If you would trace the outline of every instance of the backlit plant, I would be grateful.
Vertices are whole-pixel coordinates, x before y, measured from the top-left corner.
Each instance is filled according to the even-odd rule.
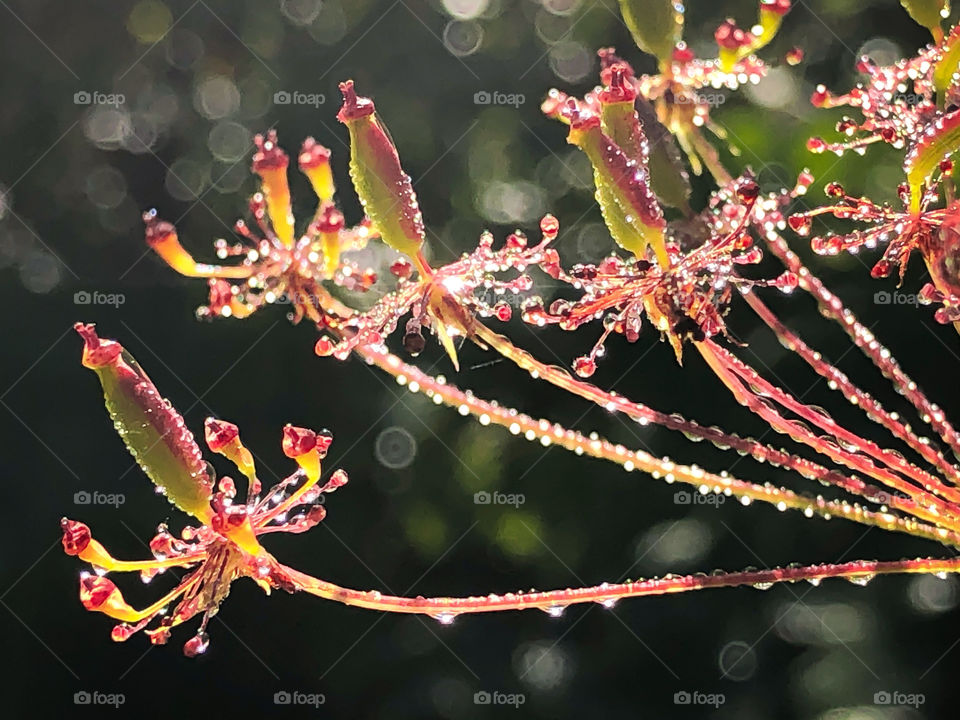
[[[840,121],[843,144],[810,139],[810,151],[863,151],[870,143],[885,142],[903,152],[902,210],[849,195],[834,182],[826,186],[830,204],[800,213],[795,206],[815,179],[804,171],[793,187],[763,194],[750,169],[731,176],[702,130],[724,135],[711,121],[708,91],[760,81],[767,66],[753,54],[768,44],[791,9],[789,0],[761,0],[757,24],[747,31],[728,20],[716,30],[717,58],[698,60],[683,41],[683,7],[673,0],[620,0],[624,19],[640,49],[658,59],[658,75],[640,75],[611,48],[600,50],[601,84],[582,99],[551,89],[541,110],[568,126],[568,141],[583,152],[593,169],[597,203],[617,251],[595,264],[564,264],[557,217],[547,214],[534,241],[515,231],[501,243],[485,231],[474,250],[445,265],[432,266],[425,255],[426,225],[410,180],[374,103],[345,81],[339,118],[350,134],[350,177],[367,216],[350,228],[336,205],[330,151],[309,138],[297,158],[319,201],[313,218],[294,219],[287,176],[289,160],[273,131],[257,138],[253,166],[262,187],[249,203],[256,230],[238,220],[236,242],[217,241],[218,265],[197,263],[180,243],[174,226],[146,213],[146,241],[174,270],[209,282],[209,300],[198,312],[201,318],[242,318],[285,297],[292,305],[291,319],[317,326],[316,355],[341,361],[355,355],[414,392],[532,440],[607,460],[668,482],[827,519],[838,518],[934,541],[944,548],[960,547],[960,437],[941,409],[931,402],[879,341],[792,253],[784,233],[809,236],[815,216],[830,214],[868,227],[810,241],[815,251],[828,254],[887,245],[872,274],[882,278],[918,248],[933,278],[920,297],[942,304],[937,320],[960,321],[960,205],[954,198],[951,154],[960,147],[960,29],[942,33],[940,0],[903,0],[912,17],[930,29],[935,43],[889,68],[860,61],[865,81],[844,96],[817,88],[814,105],[856,107],[864,118]],[[678,576],[564,590],[431,598],[406,598],[344,588],[287,567],[266,550],[260,539],[271,532],[303,532],[324,519],[321,497],[347,482],[340,469],[323,479],[321,464],[332,439],[328,432],[284,427],[283,450],[299,468],[266,493],[235,425],[210,418],[204,430],[208,448],[232,461],[247,481],[245,498],[228,475],[218,478],[181,418],[122,347],[78,323],[84,342],[83,364],[97,372],[117,431],[160,492],[197,522],[175,535],[162,525],[150,545],[154,560],[122,561],[112,558],[82,523],[64,519],[64,549],[94,567],[79,583],[82,603],[119,621],[112,638],[122,641],[144,627],[153,642],[166,643],[172,627],[200,615],[200,630],[184,647],[189,656],[207,649],[205,627],[236,578],[249,577],[265,590],[304,591],[339,602],[383,611],[428,614],[447,624],[460,614],[536,607],[556,617],[572,602],[611,605],[621,598],[738,585],[766,588],[776,583],[843,578],[862,585],[879,573],[958,573],[960,560],[952,557],[842,563]],[[539,379],[643,425],[654,424],[817,481],[840,495],[812,495],[672,461],[520,413],[429,374],[387,348],[391,337],[400,341],[405,357],[421,353],[426,335],[434,334],[458,370],[458,342],[471,342],[497,353]],[[808,448],[810,457],[659,410],[589,383],[613,333],[630,343],[660,335],[680,362],[692,352],[700,355],[728,393],[777,432]],[[729,313],[752,313],[835,390],[914,453],[912,460],[850,430],[821,408],[806,404],[747,363],[725,329]],[[825,317],[838,324],[944,443],[945,451],[861,388],[782,322],[761,298],[762,294],[809,292]],[[570,360],[571,372],[537,358],[493,328],[512,319],[514,306],[525,324],[573,331],[594,323],[596,341],[590,353]],[[130,608],[107,573],[133,570],[148,579],[170,567],[186,571],[175,589],[144,610]],[[351,251],[381,240],[398,254],[386,278],[360,266]],[[718,185],[699,214],[689,208],[690,186],[680,149],[696,175],[705,167]],[[547,304],[537,295],[534,270],[569,288],[568,298]],[[359,310],[340,298],[338,288],[379,291],[377,300]],[[783,272],[759,279],[744,272],[767,255],[779,259]],[[794,49],[786,61],[798,63],[803,53]]]

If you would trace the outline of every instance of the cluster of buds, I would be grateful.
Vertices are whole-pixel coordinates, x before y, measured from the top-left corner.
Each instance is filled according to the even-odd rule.
[[[246,317],[265,304],[285,302],[291,305],[294,322],[306,317],[319,324],[326,317],[328,292],[322,287],[325,280],[350,290],[367,290],[377,281],[377,274],[372,269],[359,267],[345,252],[362,249],[377,234],[367,217],[354,227],[346,227],[344,217],[333,201],[335,190],[330,164],[330,151],[310,137],[304,142],[298,157],[299,168],[309,180],[319,200],[316,211],[300,236],[296,234],[287,174],[290,157],[278,145],[276,132],[271,130],[266,136],[256,135],[256,150],[251,169],[261,180],[261,191],[252,196],[249,203],[250,214],[259,232],[242,220],[236,221],[237,242],[218,240],[214,245],[219,259],[242,258],[240,264],[216,265],[199,263],[180,245],[176,229],[171,223],[160,220],[155,209],[144,214],[147,244],[175,270],[186,276],[209,278],[209,304],[198,309],[198,317]]]
[[[540,221],[541,241],[529,247],[527,237],[520,230],[510,234],[500,248],[494,249],[494,235],[485,231],[475,250],[442,267],[429,269],[427,274],[414,274],[413,264],[403,257],[392,264],[391,271],[398,279],[398,289],[382,297],[370,310],[355,313],[342,321],[329,324],[328,328],[340,337],[339,341],[326,334],[318,340],[315,349],[318,355],[345,359],[357,346],[378,345],[395,331],[400,320],[409,313],[410,317],[404,325],[403,344],[406,351],[416,357],[424,348],[423,328],[431,329],[440,337],[455,366],[459,363],[452,339],[456,337],[476,338],[472,331],[477,316],[508,322],[513,314],[512,307],[521,295],[531,290],[534,281],[526,272],[530,266],[539,267],[556,280],[562,277],[557,250],[547,246],[558,236],[559,224],[553,216],[547,215]],[[499,279],[496,275],[509,272],[514,276],[508,280]],[[528,298],[522,302],[525,308],[534,301]]]
[[[61,521],[64,551],[90,564],[93,569],[80,575],[80,600],[87,610],[104,613],[120,623],[113,628],[112,639],[122,642],[144,628],[153,644],[166,644],[173,627],[202,615],[198,633],[184,644],[185,655],[195,656],[205,651],[209,643],[205,629],[236,578],[249,577],[268,593],[273,589],[297,592],[299,575],[279,563],[260,543],[259,536],[275,532],[303,533],[325,518],[324,496],[348,482],[343,470],[334,471],[321,486],[321,463],[333,439],[328,430],[316,431],[287,425],[283,430],[282,451],[297,463],[298,470],[263,494],[252,455],[241,441],[236,425],[209,417],[204,425],[207,448],[231,461],[247,481],[246,497],[239,497],[235,481],[229,476],[221,477],[214,488],[214,469],[203,461],[201,451],[176,410],[172,408],[129,354],[116,341],[99,339],[92,325],[77,324],[76,329],[85,341],[83,364],[97,373],[103,387],[107,408],[125,444],[162,495],[199,522],[174,535],[162,524],[149,544],[154,559],[139,561],[116,560],[92,535],[86,524],[65,518]],[[139,572],[144,582],[173,569],[184,569],[175,588],[146,608],[138,610],[127,604],[108,572]]]
[[[688,156],[694,173],[700,175],[704,164],[719,182],[725,174],[717,161],[715,151],[702,135],[701,129],[705,127],[722,140],[726,140],[726,132],[710,120],[710,109],[719,102],[721,89],[734,90],[746,83],[756,84],[766,75],[767,66],[753,54],[764,47],[774,38],[791,6],[790,0],[760,0],[757,24],[750,30],[741,30],[731,18],[717,28],[715,35],[718,47],[718,57],[700,60],[682,39],[683,23],[683,5],[677,2],[653,3],[635,0],[619,0],[623,17],[639,47],[658,58],[660,73],[630,78],[641,98],[655,107],[655,117],[675,137]],[[605,68],[622,61],[609,49],[600,53]],[[795,63],[801,54],[793,50],[789,60]],[[650,123],[644,118],[645,127]]]
[[[920,251],[933,281],[925,284],[917,297],[922,304],[942,303],[933,317],[942,324],[956,323],[960,318],[960,277],[958,273],[957,249],[960,244],[960,203],[954,201],[944,208],[924,209],[917,215],[882,204],[878,204],[866,197],[851,197],[838,182],[826,185],[826,192],[833,202],[789,217],[789,224],[797,234],[804,237],[810,235],[815,217],[828,214],[839,219],[855,221],[867,225],[845,234],[831,233],[815,236],[810,240],[813,251],[822,255],[836,255],[842,252],[857,253],[863,249],[871,250],[883,246],[883,255],[872,267],[871,276],[876,279],[889,277],[897,267],[901,283],[911,254],[915,250]],[[899,189],[905,202],[910,192],[905,184]],[[951,161],[944,161],[944,167],[952,165]]]
[[[597,359],[605,354],[605,342],[612,333],[623,335],[631,344],[639,339],[644,315],[674,348],[678,361],[682,359],[682,341],[700,342],[726,332],[724,320],[735,287],[746,293],[754,286],[773,286],[790,293],[798,284],[795,274],[786,272],[771,280],[751,280],[737,275],[738,266],[757,264],[764,256],[751,235],[751,230],[762,233],[785,228],[783,208],[796,194],[785,192],[762,196],[754,179],[746,175],[715,192],[707,209],[692,221],[669,226],[666,247],[670,261],[666,267],[636,256],[625,260],[613,254],[597,264],[580,264],[557,276],[584,293],[578,300],[556,300],[546,310],[537,298],[530,300],[524,315],[525,320],[537,325],[555,324],[564,330],[575,330],[587,322],[602,320],[604,331],[589,353],[576,359],[573,366],[578,375],[589,378],[595,371]]]
[[[911,57],[881,68],[865,57],[856,66],[868,77],[845,95],[834,95],[819,85],[811,101],[818,107],[850,106],[860,109],[862,121],[843,118],[836,129],[850,140],[829,144],[816,136],[808,141],[808,148],[815,152],[831,151],[841,154],[849,148],[861,153],[871,143],[884,142],[904,151],[903,167],[904,181],[897,189],[903,210],[862,197],[850,196],[838,182],[825,186],[832,203],[790,217],[790,225],[800,236],[810,235],[814,218],[823,214],[865,225],[846,233],[832,233],[814,236],[810,242],[815,253],[831,255],[885,246],[882,258],[875,263],[870,274],[875,278],[887,278],[898,266],[901,283],[912,251],[920,251],[932,279],[917,295],[921,303],[943,303],[934,316],[941,323],[956,323],[960,317],[960,276],[957,271],[956,236],[960,205],[954,202],[953,153],[960,148],[960,85],[957,74],[960,63],[960,25],[945,36],[940,28],[941,13],[933,2],[929,13],[922,10],[921,4],[905,5],[917,21],[931,29],[935,42]]]

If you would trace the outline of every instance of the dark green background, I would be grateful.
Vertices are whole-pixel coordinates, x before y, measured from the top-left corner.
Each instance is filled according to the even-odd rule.
[[[0,185],[9,190],[0,222],[0,306],[3,319],[1,625],[6,645],[2,703],[12,717],[68,716],[77,690],[125,693],[122,716],[213,716],[267,712],[353,718],[488,717],[950,718],[960,657],[956,581],[877,580],[864,589],[839,581],[758,591],[739,589],[569,609],[561,620],[536,611],[459,619],[451,625],[348,608],[306,596],[264,595],[250,581],[239,582],[210,628],[212,647],[199,661],[181,657],[186,628],[166,647],[152,649],[141,635],[120,646],[109,641],[109,620],[85,612],[76,598],[78,563],[60,553],[58,520],[64,513],[84,520],[118,557],[140,557],[158,521],[183,522],[132,465],[103,411],[95,377],[79,365],[80,341],[68,328],[76,320],[96,321],[102,334],[123,341],[197,432],[211,412],[238,423],[271,480],[293,469],[279,451],[280,428],[286,422],[330,428],[336,436],[327,467],[345,467],[352,482],[328,500],[328,519],[307,536],[274,537],[268,545],[283,562],[350,587],[449,595],[571,586],[667,572],[944,553],[936,546],[838,521],[813,520],[763,507],[675,505],[675,486],[522,440],[411,395],[358,362],[315,358],[311,327],[291,327],[278,307],[243,322],[197,323],[192,311],[204,298],[203,283],[181,279],[144,251],[138,212],[153,206],[178,223],[184,243],[201,258],[242,211],[255,182],[244,174],[249,160],[215,161],[207,140],[218,122],[197,111],[196,85],[210,75],[229,76],[239,89],[239,108],[224,119],[258,132],[274,125],[290,151],[309,133],[331,147],[347,218],[359,219],[358,204],[347,187],[344,128],[335,122],[337,81],[350,77],[376,99],[416,185],[438,263],[472,247],[485,226],[502,236],[513,228],[479,200],[492,182],[525,183],[562,222],[559,244],[566,263],[597,258],[605,246],[582,163],[565,143],[563,127],[539,116],[538,101],[551,85],[583,92],[593,84],[595,68],[577,83],[558,78],[550,61],[578,43],[587,50],[613,44],[642,71],[653,67],[634,50],[612,0],[583,0],[569,16],[552,14],[532,0],[492,0],[479,51],[457,60],[441,41],[450,16],[437,1],[326,2],[312,29],[298,25],[311,2],[166,2],[175,29],[154,46],[137,41],[126,28],[134,3],[7,0],[1,4]],[[867,42],[908,52],[927,40],[894,0],[810,2],[797,2],[779,38],[761,54],[774,61],[795,44],[807,49],[807,62],[787,70],[796,92],[783,109],[763,108],[737,93],[715,113],[744,149],[739,159],[723,151],[730,168],[753,165],[766,189],[788,182],[807,164],[819,177],[807,200],[818,202],[824,180],[841,179],[851,191],[893,199],[899,158],[881,147],[864,157],[810,157],[802,145],[809,134],[828,134],[841,113],[814,111],[805,101],[818,81],[840,91],[855,82],[855,55]],[[815,492],[821,488],[662,430],[635,426],[540,384],[476,348],[464,348],[458,384],[526,411],[681,460]],[[872,257],[811,259],[813,265],[950,415],[958,416],[958,336],[932,321],[930,309],[874,305],[873,292],[894,287],[868,278]],[[748,435],[768,430],[735,403],[695,356],[681,369],[648,329],[636,346],[613,340],[594,380],[648,404]],[[730,316],[731,328],[781,381],[808,401],[828,406],[852,428],[891,443],[764,332],[741,304]],[[771,299],[791,325],[893,409],[908,408],[806,296]],[[139,135],[157,132],[150,151],[99,147],[90,139],[93,108],[74,105],[74,92],[124,92]],[[533,332],[514,322],[509,332],[547,361],[567,362],[590,347],[599,330]],[[754,2],[689,2],[687,38],[695,48],[710,53],[713,27],[728,14],[750,24]],[[398,425],[417,438],[417,456],[404,470],[384,467],[373,452],[380,433]],[[320,711],[273,706],[273,693],[285,689],[327,696]],[[872,696],[882,690],[926,695],[919,712],[876,707]],[[169,179],[167,168],[185,157],[197,169],[199,203]],[[476,706],[472,694],[482,690],[526,694],[521,710]],[[281,89],[326,94],[320,108],[271,105],[270,94]],[[473,492],[483,489],[525,494],[520,510],[473,504]],[[122,509],[73,505],[79,488],[126,495]],[[526,95],[519,108],[483,108],[472,101],[479,89]],[[720,710],[675,706],[679,690],[725,694]],[[125,294],[122,308],[74,305],[79,290]],[[123,578],[128,600],[144,605],[167,585]],[[293,180],[299,217],[313,210],[305,181]],[[418,363],[453,371],[432,344]],[[940,612],[920,612],[911,597],[941,597]],[[902,290],[915,293],[924,280],[917,260]],[[701,207],[710,184],[697,181],[694,202]],[[751,648],[731,672],[733,652]]]

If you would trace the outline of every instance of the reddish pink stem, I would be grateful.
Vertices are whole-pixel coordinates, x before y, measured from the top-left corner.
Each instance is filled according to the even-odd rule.
[[[718,475],[693,466],[678,465],[666,457],[658,458],[642,451],[633,451],[592,434],[588,436],[542,419],[538,420],[495,402],[486,401],[430,375],[379,347],[362,346],[355,351],[369,363],[374,364],[397,379],[398,383],[413,392],[422,392],[435,401],[458,409],[462,415],[472,414],[483,424],[496,424],[508,429],[512,433],[543,444],[555,444],[579,455],[587,455],[619,464],[629,471],[638,470],[670,483],[675,481],[694,486],[702,493],[713,492],[735,495],[744,505],[754,500],[769,503],[782,511],[789,508],[802,511],[806,516],[841,517],[864,524],[877,526],[889,531],[901,532],[951,545],[960,545],[960,534],[950,529],[918,521],[915,516],[921,509],[911,500],[896,496],[884,496],[876,489],[853,477],[849,477],[771,448],[767,457],[771,463],[791,466],[808,477],[828,482],[873,501],[907,513],[911,517],[901,517],[892,513],[872,511],[858,504],[803,495],[768,483],[756,484],[733,477],[724,471]],[[792,457],[799,465],[789,464]]]
[[[923,558],[897,561],[856,561],[839,564],[826,564],[713,574],[700,574],[649,579],[622,583],[605,583],[591,587],[540,592],[522,592],[466,597],[401,597],[383,594],[378,591],[362,591],[345,588],[313,577],[286,567],[281,568],[302,591],[349,605],[387,612],[426,614],[448,623],[461,614],[531,609],[536,608],[558,617],[569,604],[600,603],[610,608],[619,599],[693,591],[708,588],[746,586],[765,589],[776,583],[807,581],[816,583],[829,578],[844,578],[862,585],[878,575],[901,573],[960,573],[960,559]]]
[[[873,464],[870,459],[854,452],[845,451],[833,441],[827,442],[813,434],[806,426],[786,419],[754,392],[742,384],[731,355],[708,340],[704,343],[697,343],[697,347],[714,372],[733,394],[737,401],[771,424],[773,428],[812,448],[836,462],[863,473],[896,490],[903,493],[917,501],[914,514],[931,522],[953,528],[960,526],[956,513],[956,507],[916,487],[894,474]]]
[[[470,331],[479,339],[533,375],[609,410],[621,412],[643,423],[653,423],[680,431],[689,436],[706,439],[723,448],[733,448],[762,462],[774,463],[798,472],[805,477],[822,480],[869,499],[895,508],[934,523],[956,529],[958,525],[945,522],[943,516],[932,512],[916,502],[916,497],[921,491],[890,473],[885,473],[863,458],[856,458],[847,452],[853,465],[846,464],[890,486],[900,483],[905,497],[889,496],[855,478],[828,469],[814,462],[758,442],[726,433],[716,428],[706,428],[678,416],[664,414],[611,392],[606,392],[590,384],[576,379],[560,368],[543,364],[525,351],[513,345],[509,340],[475,321],[470,326]],[[789,430],[782,430],[795,437],[803,430],[799,425],[788,423]],[[807,431],[809,445],[819,451],[818,438]],[[941,503],[944,515],[951,516],[946,507]],[[780,426],[788,422],[780,417]]]
[[[955,483],[960,481],[960,470],[945,460],[942,454],[918,437],[912,430],[884,408],[876,399],[853,383],[846,375],[811,348],[805,342],[782,323],[754,292],[745,292],[743,297],[751,307],[774,332],[785,347],[794,352],[822,377],[831,383],[852,403],[863,409],[869,419],[879,423],[899,439],[903,441]],[[938,480],[930,489],[955,502],[960,500],[960,494],[956,489],[945,485]]]
[[[926,491],[935,486],[942,486],[938,479],[929,473],[910,463],[901,455],[880,448],[874,443],[862,438],[836,423],[828,414],[819,412],[797,400],[788,392],[768,381],[752,368],[726,349],[707,341],[713,346],[713,350],[721,355],[731,369],[744,380],[748,387],[759,389],[761,395],[769,398],[813,425],[830,434],[848,448],[853,448],[852,452],[862,453],[881,463],[889,469],[900,473],[916,482]],[[947,489],[949,503],[955,503],[960,497],[960,493],[955,489]],[[923,500],[934,499],[933,495],[924,495]]]
[[[788,242],[781,236],[766,232],[765,237],[769,248],[799,280],[799,286],[814,297],[823,315],[839,324],[855,344],[907,400],[916,408],[924,422],[934,429],[949,446],[956,457],[960,458],[960,436],[938,406],[930,402],[916,384],[901,368],[888,349],[879,342],[868,328],[864,327],[844,305],[840,299],[826,288],[821,281],[804,266],[797,255],[789,249]]]

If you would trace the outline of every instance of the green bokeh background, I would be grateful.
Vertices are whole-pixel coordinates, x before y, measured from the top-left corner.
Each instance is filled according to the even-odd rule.
[[[357,718],[488,717],[946,718],[960,661],[956,580],[886,578],[862,588],[840,581],[769,590],[738,589],[569,609],[560,620],[535,611],[459,619],[449,628],[429,619],[379,615],[302,596],[265,596],[250,582],[239,582],[210,628],[212,646],[199,661],[181,657],[182,632],[165,648],[150,648],[144,637],[113,645],[107,619],[85,613],[76,598],[77,563],[59,552],[59,517],[82,518],[118,557],[140,557],[158,521],[184,522],[134,468],[106,418],[94,376],[79,365],[80,342],[68,329],[75,320],[96,321],[102,334],[122,341],[197,431],[209,413],[237,422],[272,480],[292,470],[280,451],[280,427],[286,422],[330,428],[336,436],[327,467],[345,467],[352,482],[329,499],[325,523],[306,536],[274,537],[269,546],[286,563],[347,586],[432,596],[567,587],[664,573],[948,552],[916,540],[759,507],[677,505],[674,486],[481,426],[400,387],[359,363],[317,359],[311,327],[289,325],[278,307],[241,322],[198,323],[192,316],[205,291],[144,253],[139,212],[155,205],[197,257],[211,257],[210,239],[225,236],[256,185],[248,174],[248,134],[275,126],[289,151],[309,134],[331,147],[347,219],[359,220],[359,206],[348,188],[344,129],[335,121],[337,81],[350,77],[376,100],[416,185],[437,263],[473,247],[481,231],[534,230],[541,212],[557,215],[564,262],[593,261],[609,250],[583,161],[565,143],[563,127],[541,117],[537,104],[553,85],[580,94],[595,83],[595,48],[612,44],[642,72],[654,67],[633,48],[613,0],[359,1],[66,3],[47,0],[8,0],[0,5],[2,48],[0,275],[3,350],[2,475],[6,504],[0,529],[0,615],[8,647],[2,697],[13,718],[83,713],[72,698],[80,690],[125,694],[120,714],[144,717],[269,712]],[[811,134],[830,135],[841,111],[816,111],[806,102],[815,83],[841,91],[856,82],[855,57],[866,50],[887,61],[927,41],[894,0],[796,2],[780,36],[761,54],[780,68],[757,90],[732,95],[714,114],[741,151],[722,154],[731,169],[753,166],[766,190],[788,183],[806,166],[819,178],[807,201],[818,202],[827,179],[880,199],[894,199],[899,157],[882,148],[842,158],[809,155],[803,145]],[[464,347],[458,384],[524,411],[707,468],[817,492],[809,483],[655,428],[642,428],[542,385],[478,348]],[[932,321],[930,309],[874,304],[874,292],[894,286],[869,280],[870,257],[813,258],[797,237],[794,245],[950,415],[958,416],[958,336]],[[656,407],[757,437],[769,429],[738,407],[695,356],[678,368],[668,347],[647,330],[635,346],[613,339],[595,381]],[[891,444],[770,337],[740,304],[730,316],[731,331],[750,344],[741,353],[811,403],[826,405],[852,428]],[[803,295],[770,300],[791,326],[892,409],[908,412],[905,403]],[[686,37],[695,50],[711,53],[713,28],[728,15],[746,25],[755,17],[753,1],[688,2]],[[512,322],[510,335],[546,360],[564,364],[591,346],[596,332],[534,331]],[[272,697],[280,690],[325,694],[320,710],[276,707]],[[73,494],[82,489],[126,495],[123,507],[74,506]],[[874,692],[923,693],[918,710],[876,706]],[[475,705],[477,691],[525,694],[521,709]],[[675,705],[675,692],[723,693],[718,709]],[[479,490],[524,494],[520,508],[474,504]],[[123,293],[122,307],[76,305],[75,292]],[[120,108],[74,104],[79,91],[124,94]],[[474,104],[477,91],[524,95],[523,104],[495,107]],[[273,103],[277,91],[323,94],[316,107]],[[156,596],[167,578],[142,589],[134,577],[123,588],[137,606]],[[297,215],[311,213],[313,200],[305,180],[293,179]],[[418,363],[455,375],[432,345]],[[903,292],[916,292],[925,280],[918,262],[908,272]],[[807,51],[798,68],[776,61],[795,45]],[[711,185],[696,180],[694,203],[701,207]],[[403,468],[385,466],[383,452],[400,452]],[[488,9],[473,21],[453,17],[483,4]]]

